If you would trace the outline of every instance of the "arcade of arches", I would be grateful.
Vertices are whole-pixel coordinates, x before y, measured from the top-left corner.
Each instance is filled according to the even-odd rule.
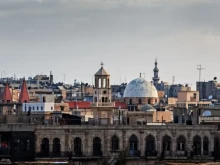
[[[71,151],[73,156],[79,156],[83,155],[88,156],[105,156],[114,151],[118,151],[127,150],[130,156],[152,156],[187,157],[195,155],[200,156],[200,155],[210,157],[213,155],[214,147],[214,142],[213,127],[207,126],[199,127],[201,126],[187,126],[187,129],[183,126],[169,126],[169,130],[166,126],[155,126],[141,127],[143,126],[135,127],[128,126],[121,128],[112,126],[107,129],[101,126],[97,126],[97,128],[86,126],[71,126],[55,127],[52,129],[46,129],[43,127],[39,126],[36,132],[37,142],[36,152],[46,156],[52,155],[57,156],[62,155],[63,152]]]

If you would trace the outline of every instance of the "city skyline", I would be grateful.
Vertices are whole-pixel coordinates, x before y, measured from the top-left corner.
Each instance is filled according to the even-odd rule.
[[[111,75],[111,84],[118,84],[124,81],[126,76],[127,83],[138,77],[140,72],[147,73],[145,77],[148,81],[152,81],[155,57],[158,59],[159,75],[161,81],[172,83],[173,76],[175,76],[175,83],[188,83],[195,87],[195,82],[199,80],[199,73],[197,69],[197,65],[201,65],[206,69],[202,71],[201,80],[209,81],[214,77],[218,77],[217,72],[220,68],[218,61],[220,60],[218,44],[220,40],[219,33],[220,20],[218,19],[220,2],[216,0],[211,1],[207,0],[194,1],[188,0],[182,2],[171,0],[164,1],[154,0],[145,1],[143,0],[123,0],[119,1],[107,0],[96,0],[92,1],[84,0],[76,1],[62,0],[1,0],[0,5],[0,43],[1,53],[0,72],[6,71],[5,77],[10,77],[16,74],[16,77],[24,77],[32,76],[43,73],[48,75],[51,70],[55,76],[55,81],[62,81],[64,73],[65,74],[67,83],[73,83],[74,79],[92,84],[92,78],[95,72],[99,69],[101,61],[105,63],[104,67]]]

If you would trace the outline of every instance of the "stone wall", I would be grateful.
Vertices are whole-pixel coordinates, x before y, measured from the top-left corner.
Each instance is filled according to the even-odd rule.
[[[205,156],[211,158],[214,148],[214,136],[216,128],[212,126],[202,125],[193,126],[179,125],[171,125],[155,126],[151,125],[139,126],[122,126],[37,126],[35,131],[36,139],[36,152],[41,152],[41,143],[43,138],[48,138],[50,143],[50,153],[53,149],[53,138],[60,138],[61,152],[66,152],[70,150],[74,153],[74,139],[78,137],[82,142],[82,152],[85,157],[93,157],[93,141],[95,137],[99,137],[101,140],[101,148],[104,157],[109,157],[110,159],[113,155],[112,150],[112,138],[114,135],[118,137],[119,141],[119,150],[121,151],[125,150],[129,152],[130,150],[130,138],[134,135],[137,139],[137,151],[141,154],[138,156],[145,156],[145,154],[147,143],[146,141],[147,137],[152,136],[154,140],[154,144],[157,155],[155,156],[161,156],[164,150],[163,146],[165,137],[169,137],[171,140],[170,149],[168,155],[164,155],[168,158],[174,159],[179,156],[177,150],[177,140],[181,135],[185,140],[185,148],[183,152],[182,158],[187,158],[185,157],[190,156],[193,149],[194,138],[198,136],[201,140],[201,153],[203,156],[203,140],[205,137],[208,138],[208,155]]]

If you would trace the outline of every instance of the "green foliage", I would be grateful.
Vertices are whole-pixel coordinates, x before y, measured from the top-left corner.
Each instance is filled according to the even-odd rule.
[[[126,151],[121,151],[123,152],[120,152],[119,156],[115,164],[116,165],[126,165],[126,161],[127,153]]]

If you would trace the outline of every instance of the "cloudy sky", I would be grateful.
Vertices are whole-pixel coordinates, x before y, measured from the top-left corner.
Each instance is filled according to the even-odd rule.
[[[171,83],[174,75],[176,83],[189,83],[194,85],[199,78],[199,74],[197,70],[197,65],[201,64],[205,69],[202,73],[202,80],[209,80],[216,76],[220,78],[219,72],[220,68],[219,62],[220,60],[220,1],[218,0],[101,0],[0,0],[0,72],[7,72],[2,76],[12,76],[16,73],[16,77],[31,76],[38,74],[48,74],[51,69],[55,76],[55,81],[62,81],[64,73],[66,76],[66,82],[71,83],[76,79],[80,81],[92,83],[92,77],[96,71],[100,68],[100,62],[104,61],[106,70],[111,74],[112,80],[112,84],[116,84],[124,81],[126,76],[127,82],[138,77],[140,72],[145,73],[147,80],[151,81],[153,75],[154,61],[156,57],[158,60],[161,80]]]

